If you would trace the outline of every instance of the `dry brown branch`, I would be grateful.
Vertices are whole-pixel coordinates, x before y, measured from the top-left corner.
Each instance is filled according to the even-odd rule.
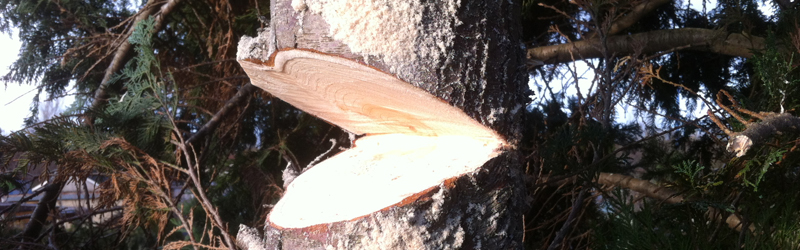
[[[204,188],[199,178],[200,168],[197,161],[198,158],[193,146],[183,139],[180,131],[178,130],[173,117],[170,116],[169,119],[173,127],[173,137],[178,140],[173,142],[179,149],[175,158],[181,158],[178,156],[182,156],[188,169],[188,175],[195,188],[192,191],[195,195],[208,216],[212,219],[212,224],[219,229],[223,237],[228,248],[232,250],[235,249],[235,245],[231,237],[228,233],[227,226],[220,216],[215,206],[209,202],[211,201],[206,195]]]
[[[1,211],[0,210],[0,215],[8,213],[22,204],[32,199],[33,198],[38,196],[44,192],[48,190],[43,188],[36,191],[34,191],[30,194],[28,195],[26,194],[23,198]],[[4,222],[6,220],[0,220],[0,222]]]
[[[726,96],[736,110],[756,118],[760,119],[764,119],[764,115],[748,110],[740,106],[740,105],[725,89],[719,91],[722,95]]]
[[[796,29],[793,35],[791,36],[792,44],[795,50],[795,52],[800,52],[800,25],[796,24],[795,23],[795,27]]]
[[[680,203],[685,201],[683,197],[677,193],[667,188],[662,187],[645,180],[641,180],[628,175],[609,173],[600,173],[597,180],[597,183],[603,185],[609,185],[621,187],[645,194],[646,196],[672,204]]]
[[[707,109],[707,114],[712,121],[713,122],[723,131],[726,135],[731,136],[733,135],[733,132],[725,126],[719,118],[709,109],[708,111]]]
[[[99,107],[107,102],[108,95],[106,89],[110,83],[111,78],[125,63],[124,59],[131,50],[133,45],[128,40],[128,38],[133,32],[135,25],[131,25],[126,31],[125,34],[118,38],[119,44],[114,54],[113,58],[105,72],[104,76],[95,92],[92,107]],[[149,0],[139,12],[135,15],[134,24],[141,22],[151,15],[155,10],[154,6],[158,0]],[[93,123],[93,119],[89,119],[89,123]]]
[[[710,135],[714,134],[709,130],[704,127],[697,124],[697,120],[698,121],[705,118],[705,116],[696,119],[692,121],[688,121],[681,118],[678,118],[659,113],[641,106],[632,104],[633,103],[626,102],[629,106],[641,111],[665,118],[666,119],[678,122],[685,124],[691,125],[701,130],[705,133]],[[717,143],[721,144],[724,142],[713,136],[710,138]]]
[[[131,228],[144,224],[143,220],[153,220],[158,226],[158,241],[166,238],[163,231],[171,213],[179,219],[188,232],[192,232],[192,227],[173,201],[171,195],[171,187],[170,182],[182,171],[176,171],[171,167],[153,158],[121,138],[113,138],[103,143],[100,148],[118,147],[126,151],[128,156],[132,157],[135,161],[135,165],[118,157],[113,160],[115,165],[121,167],[123,171],[118,171],[111,174],[109,180],[101,185],[100,206],[109,206],[115,204],[118,200],[122,200],[123,213],[121,221],[122,225]],[[144,219],[140,214],[141,207],[147,209],[151,215]],[[94,165],[93,159],[86,154],[84,157],[88,165]],[[191,241],[196,242],[193,234],[187,234]],[[127,235],[127,230],[123,236]]]
[[[731,132],[727,127],[723,126],[721,121],[716,116],[712,111],[715,107],[707,99],[699,95],[694,91],[682,84],[675,83],[666,79],[662,78],[659,73],[661,68],[654,71],[652,65],[648,64],[644,64],[640,70],[641,74],[640,78],[643,85],[650,84],[653,78],[660,80],[663,82],[682,89],[692,94],[698,98],[706,104],[709,109],[707,113],[712,121],[725,133],[730,136]],[[717,104],[724,109],[729,110],[725,106],[721,104],[719,95],[717,95]],[[711,134],[710,132],[699,126],[696,127],[703,129],[707,134]],[[674,120],[674,118],[663,116],[666,118]],[[635,107],[639,108],[634,105],[630,105]],[[716,138],[714,140],[718,142]]]
[[[620,15],[621,17],[618,18],[611,23],[610,27],[606,33],[606,35],[615,35],[639,21],[642,17],[659,7],[672,1],[670,0],[644,0],[633,7],[627,12]],[[585,37],[590,38],[597,38],[597,33],[592,32],[585,35]]]
[[[555,236],[549,247],[546,249],[550,250],[554,250],[559,247],[562,243],[564,238],[572,226],[577,217],[578,213],[582,211],[583,204],[585,197],[587,188],[582,188],[578,195],[575,199],[571,208],[568,216],[562,227]]]
[[[571,15],[554,6],[543,3],[538,3],[538,5],[552,10],[557,13],[570,20],[576,22],[582,22]]]
[[[717,105],[718,105],[729,114],[740,122],[745,125],[749,125],[750,123],[745,119],[737,113],[732,110],[731,108],[723,104],[721,97],[721,95],[717,95],[716,101]]]

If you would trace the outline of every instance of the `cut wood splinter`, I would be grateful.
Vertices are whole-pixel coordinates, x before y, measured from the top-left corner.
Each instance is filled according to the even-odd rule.
[[[367,134],[356,142],[356,146],[320,163],[294,180],[288,187],[284,195],[271,211],[268,219],[273,225],[285,228],[302,228],[314,225],[355,219],[401,203],[407,198],[441,184],[446,180],[472,172],[497,155],[506,143],[495,132],[472,119],[459,109],[451,106],[426,92],[386,73],[347,59],[304,50],[285,50],[274,53],[268,63],[258,63],[245,60],[239,61],[253,84],[300,109],[356,134]]]

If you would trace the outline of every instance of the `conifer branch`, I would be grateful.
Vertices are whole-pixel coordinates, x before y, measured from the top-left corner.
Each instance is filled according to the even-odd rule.
[[[608,52],[617,55],[637,53],[650,54],[683,46],[687,49],[706,51],[725,55],[745,57],[749,58],[753,55],[752,51],[764,50],[764,38],[709,29],[693,28],[682,28],[669,30],[659,30],[628,35],[616,35],[607,37]],[[570,62],[576,58],[580,59],[599,58],[603,56],[600,49],[601,39],[588,39],[569,43],[531,48],[527,50],[528,59],[547,64]]]
[[[107,103],[108,99],[107,89],[110,83],[111,77],[124,66],[127,60],[127,56],[131,51],[133,46],[128,39],[133,32],[136,26],[135,24],[151,16],[155,10],[155,4],[159,1],[155,0],[149,0],[147,4],[138,13],[133,26],[123,35],[121,43],[117,49],[111,62],[106,70],[103,78],[100,84],[94,94],[94,99],[90,107],[92,109],[97,109]],[[180,0],[169,0],[161,6],[159,13],[155,14],[155,22],[154,29],[150,31],[152,35],[156,33],[163,27],[167,15],[176,7]],[[94,115],[87,119],[88,124],[94,124]]]
[[[689,201],[678,193],[668,188],[652,183],[648,181],[621,174],[607,173],[600,173],[597,179],[597,183],[603,185],[611,185],[627,189],[641,193],[648,197],[663,201],[669,204],[674,204]],[[717,220],[721,220],[727,224],[732,229],[738,231],[742,231],[742,217],[735,213],[723,218],[721,210],[713,207],[708,207],[707,215],[710,219]],[[755,225],[750,224],[747,231],[755,233]]]

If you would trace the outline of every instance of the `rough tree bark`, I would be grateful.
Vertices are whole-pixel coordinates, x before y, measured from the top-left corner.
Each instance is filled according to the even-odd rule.
[[[471,117],[501,135],[512,146],[473,172],[455,177],[392,206],[355,219],[298,228],[283,228],[268,221],[263,233],[242,225],[238,237],[240,246],[250,249],[368,249],[518,249],[522,247],[522,212],[524,208],[521,158],[514,148],[520,138],[521,113],[524,109],[527,78],[524,63],[524,52],[519,39],[519,8],[514,1],[437,1],[408,3],[400,1],[275,1],[271,3],[271,28],[276,49],[303,48],[351,59],[392,75],[425,91],[462,110]]]
[[[20,235],[23,241],[32,241],[38,237],[47,220],[50,213],[56,207],[56,203],[61,190],[63,187],[63,183],[57,182],[48,185],[44,187],[45,192],[44,192],[32,214],[28,223]]]

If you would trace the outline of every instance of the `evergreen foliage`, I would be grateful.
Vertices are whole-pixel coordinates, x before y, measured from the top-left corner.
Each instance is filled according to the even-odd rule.
[[[586,60],[594,76],[583,80],[572,63],[531,64],[533,101],[524,114],[523,140],[518,144],[527,164],[529,209],[524,216],[526,246],[532,249],[674,249],[800,249],[800,162],[798,130],[774,133],[739,158],[725,150],[729,137],[762,121],[769,112],[785,112],[797,116],[800,48],[798,1],[774,1],[776,13],[769,15],[758,10],[759,0],[721,1],[704,12],[688,8],[687,2],[664,2],[615,34],[609,34],[611,25],[629,15],[641,1],[521,0],[523,43],[530,49],[595,38],[601,51],[608,37],[690,28],[724,31],[726,35],[764,38],[763,48],[747,58],[705,49],[708,44],[684,44],[650,53],[641,52],[653,44],[634,44],[637,53],[606,52],[600,57]],[[38,238],[24,243],[16,229],[0,222],[0,245],[86,249],[196,248],[231,247],[224,236],[235,235],[240,224],[261,228],[271,207],[283,193],[281,171],[288,165],[305,166],[332,147],[329,140],[335,139],[334,151],[350,145],[346,132],[299,111],[262,91],[248,92],[228,113],[216,115],[249,81],[234,59],[238,38],[262,27],[259,16],[269,16],[269,0],[184,0],[159,23],[153,16],[133,24],[134,15],[148,3],[130,1],[0,0],[0,32],[18,31],[23,44],[18,59],[4,78],[7,84],[31,84],[50,96],[60,96],[74,82],[78,100],[66,113],[38,122],[36,101],[25,129],[0,138],[0,194],[33,193],[32,184],[95,180],[102,184],[92,212],[108,211],[109,219],[102,223],[81,217],[69,217],[69,224],[48,222]],[[95,92],[121,41],[129,41],[134,48],[108,86],[108,105],[91,107]],[[582,210],[560,245],[553,243],[574,208]],[[638,120],[626,122],[616,108],[626,104]],[[611,183],[604,177],[628,176],[643,182]],[[2,222],[10,222],[19,205],[0,211]],[[690,111],[708,109],[713,114],[698,117]],[[197,134],[218,120],[207,136]],[[35,173],[39,179],[21,180],[17,177]],[[666,198],[655,193],[670,191]]]
[[[759,10],[757,1],[720,1],[717,6],[707,6],[708,13],[688,9],[687,3],[667,2],[641,17],[638,22],[622,30],[621,34],[647,34],[658,30],[689,28],[715,29],[764,39],[764,49],[753,51],[754,56],[746,58],[690,49],[678,49],[650,54],[608,54],[597,59],[585,60],[595,77],[582,78],[572,63],[534,67],[532,73],[539,96],[530,106],[526,118],[524,146],[528,163],[528,173],[538,178],[529,185],[533,209],[526,214],[526,244],[532,249],[552,249],[557,230],[563,227],[581,189],[590,188],[595,194],[583,208],[583,214],[558,249],[797,249],[797,208],[800,203],[795,199],[800,193],[790,186],[798,182],[798,132],[791,129],[774,134],[768,141],[754,146],[746,155],[738,158],[726,151],[726,141],[735,134],[757,124],[770,112],[786,112],[796,115],[797,98],[787,98],[797,94],[798,21],[795,9],[776,6],[777,13],[769,17]],[[609,31],[610,24],[621,19],[640,2],[542,1],[523,1],[526,43],[533,48],[579,40],[590,35]],[[620,100],[614,105],[628,105],[637,119],[626,125],[618,118],[613,121],[613,125],[603,129],[604,112],[613,112],[612,117],[622,115],[603,107],[604,99]],[[608,183],[609,174],[630,176],[646,182]],[[722,121],[714,122],[706,116],[696,117],[691,111],[708,109]],[[593,89],[588,89],[586,84],[575,86],[579,82],[590,82]],[[668,192],[668,197],[658,198],[657,192]],[[645,52],[648,45],[632,43],[628,46],[641,46]],[[580,60],[581,55],[574,53],[575,60]],[[735,223],[724,221],[736,217]]]

